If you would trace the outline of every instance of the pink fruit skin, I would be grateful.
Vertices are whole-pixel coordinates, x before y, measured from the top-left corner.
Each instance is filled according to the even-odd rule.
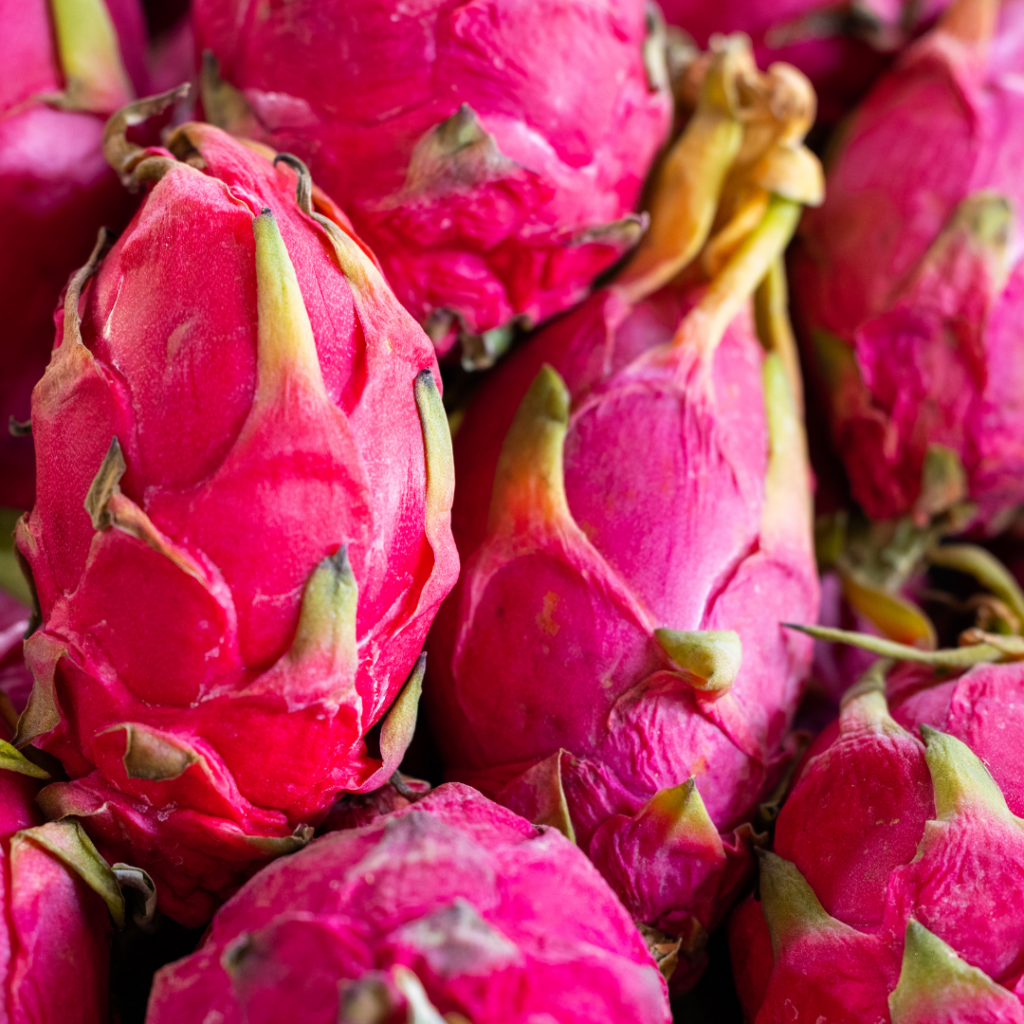
[[[732,976],[745,1021],[752,1022],[766,995],[773,967],[773,958],[770,935],[758,902],[751,893],[738,904],[728,918],[727,927]]]
[[[775,837],[775,852],[796,864],[828,913],[855,930],[843,945],[833,936],[818,939],[820,966],[800,980],[777,977],[766,987],[773,960],[767,925],[752,900],[739,909],[730,925],[731,956],[755,982],[740,987],[746,1020],[763,1024],[789,1020],[777,1007],[789,999],[812,1020],[823,1012],[828,993],[842,992],[837,965],[861,964],[861,951],[851,952],[869,938],[884,942],[879,961],[889,966],[875,973],[874,1005],[885,1008],[886,994],[894,988],[907,920],[912,917],[950,945],[965,960],[1020,996],[1024,931],[1019,914],[1005,912],[1024,901],[1024,827],[993,822],[971,807],[949,821],[935,821],[933,789],[917,729],[924,723],[962,741],[981,759],[1003,793],[1011,814],[1024,815],[1024,758],[1019,741],[1024,721],[1024,665],[980,665],[949,681],[938,680],[929,668],[906,665],[891,673],[888,688],[890,713],[907,732],[895,736],[867,727],[822,735],[779,817]],[[1010,1017],[964,1016],[951,1019],[1010,1024],[1020,1018],[1016,1009]],[[765,1002],[765,992],[774,986],[773,1004]]]
[[[20,714],[26,703],[32,684],[32,677],[24,663],[23,650],[23,639],[29,625],[31,610],[0,590],[0,691],[11,700],[14,711]]]
[[[377,787],[383,762],[366,750],[365,733],[385,714],[410,674],[436,607],[453,583],[459,567],[443,498],[428,507],[424,430],[413,394],[418,374],[438,374],[432,346],[379,279],[349,285],[324,229],[295,205],[296,176],[208,125],[184,129],[205,170],[176,162],[154,186],[80,299],[83,344],[55,357],[32,399],[39,478],[36,506],[19,524],[18,543],[33,572],[44,623],[25,645],[42,703],[55,702],[59,722],[33,741],[60,758],[73,781],[45,791],[60,812],[80,814],[110,860],[133,858],[157,879],[163,909],[185,923],[200,924],[267,852],[259,847],[323,816],[340,791]],[[298,281],[320,366],[303,374],[288,364],[257,378],[257,274],[253,219],[270,207]],[[292,650],[306,581],[344,546],[358,593],[354,646]],[[112,500],[134,526],[95,529],[83,502],[115,436],[128,467]],[[164,751],[178,751],[178,772],[129,775],[124,759],[133,742],[129,729]],[[344,215],[323,198],[318,208],[343,225]]]
[[[671,113],[668,93],[649,85],[642,56],[646,20],[641,0],[431,0],[411,5],[392,0],[332,0],[281,5],[259,0],[200,0],[195,5],[196,40],[220,60],[222,78],[243,91],[255,113],[254,131],[275,147],[307,159],[317,182],[347,210],[358,230],[374,248],[398,297],[423,324],[435,310],[455,313],[470,334],[496,328],[519,316],[535,324],[579,302],[594,276],[620,256],[626,243],[599,229],[632,213],[647,171],[668,130]],[[477,144],[411,180],[409,173],[414,146],[466,103],[495,144]],[[449,348],[456,335],[451,331],[438,342]]]
[[[42,784],[37,780],[10,770],[0,770],[0,893],[4,910],[0,934],[0,976],[3,980],[4,1000],[0,1015],[5,1024],[105,1024],[109,1019],[108,1006],[110,924],[107,908],[100,896],[52,855],[32,842],[21,841],[12,852],[11,839],[17,832],[42,824],[43,819],[34,800]],[[0,719],[0,739],[10,741],[11,733]]]
[[[757,37],[823,12],[842,11],[843,4],[828,0],[728,0],[712,5],[696,0],[661,0],[660,5],[668,21],[683,28],[704,48],[713,33],[741,32]],[[912,5],[906,0],[866,0],[859,6],[881,25],[897,27],[906,16],[906,8]],[[948,4],[950,0],[927,0],[922,4],[917,4],[913,15],[918,22],[927,22],[939,14]]]
[[[907,730],[916,731],[923,723],[953,736],[965,743],[980,757],[1001,789],[1011,812],[1024,819],[1024,745],[1018,741],[1024,733],[1024,664],[978,666],[952,680],[938,680],[929,672],[917,666],[903,666],[891,675],[888,686],[890,708],[894,718]]]
[[[697,295],[668,287],[631,310],[609,293],[600,293],[542,332],[482,388],[456,436],[457,494],[452,523],[465,569],[456,589],[443,606],[430,637],[427,690],[438,742],[451,773],[516,809],[528,807],[529,779],[519,773],[560,750],[562,782],[577,841],[604,873],[636,919],[679,935],[711,924],[742,877],[731,857],[740,850],[707,843],[707,836],[678,835],[657,816],[634,818],[656,793],[693,777],[713,824],[724,834],[743,821],[771,777],[809,663],[812,645],[780,627],[779,620],[812,621],[818,612],[818,585],[805,519],[795,510],[782,533],[761,534],[768,446],[761,372],[764,353],[745,311],[733,321],[714,356],[709,382],[693,353],[683,355],[679,372],[647,357],[670,337]],[[564,541],[564,552],[538,534],[523,533],[506,546],[485,536],[491,489],[499,449],[524,391],[545,362],[562,374],[573,400],[563,465],[569,509],[582,534]],[[658,628],[737,630],[742,641],[742,667],[730,693],[716,700],[691,688],[652,635]]]
[[[1015,214],[1004,217],[1009,239],[1003,260],[990,216],[978,229],[956,228],[954,217],[965,201],[1006,201],[1019,212],[1024,194],[1017,168],[1024,159],[1024,136],[1016,129],[1024,115],[1024,100],[1015,82],[1024,57],[1024,5],[1013,0],[1001,6],[1001,27],[988,49],[967,45],[938,29],[917,43],[879,83],[854,116],[831,163],[824,206],[807,214],[802,226],[803,243],[794,261],[794,295],[809,347],[826,331],[840,355],[818,361],[820,382],[830,394],[834,437],[851,479],[854,495],[871,517],[888,518],[909,513],[918,499],[925,452],[931,443],[956,451],[966,469],[968,497],[978,504],[981,523],[1024,499],[1024,380],[1020,355],[1024,284]]]
[[[262,871],[222,908],[198,952],[159,971],[150,1000],[146,1024],[217,1019],[225,1024],[263,1024],[290,1019],[299,1004],[307,1024],[334,1024],[339,1018],[339,990],[370,975],[385,981],[399,964],[414,972],[439,1013],[457,1013],[477,1024],[527,1024],[534,1021],[666,1024],[671,1020],[665,984],[632,921],[586,858],[554,829],[538,828],[467,787],[452,783],[368,826],[332,833]]]
[[[70,271],[85,262],[101,225],[119,229],[127,222],[134,204],[102,157],[101,142],[104,123],[110,111],[90,113],[56,109],[40,99],[40,94],[56,94],[64,87],[53,41],[47,0],[1,0],[0,13],[5,29],[0,38],[0,62],[5,70],[0,89],[0,303],[6,314],[0,349],[0,505],[30,509],[34,495],[34,463],[31,437],[12,437],[7,430],[10,416],[21,422],[29,419],[31,390],[45,369],[53,339],[53,311]],[[138,88],[145,89],[145,34],[142,12],[135,0],[110,0],[109,9],[119,34],[123,59]]]
[[[686,30],[701,47],[706,47],[712,33],[743,32],[752,38],[759,67],[778,61],[794,64],[810,78],[818,95],[818,122],[832,123],[847,112],[891,62],[891,47],[904,38],[907,9],[913,6],[914,26],[929,23],[950,1],[934,0],[912,5],[901,0],[874,0],[856,5],[862,15],[866,13],[876,19],[881,47],[857,36],[852,23],[845,27],[839,15],[844,6],[828,0],[729,0],[711,5],[703,0],[660,0],[667,21]]]

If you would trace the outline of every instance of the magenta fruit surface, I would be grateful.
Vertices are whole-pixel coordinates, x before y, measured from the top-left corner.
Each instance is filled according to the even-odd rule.
[[[665,984],[635,925],[588,860],[553,828],[538,828],[461,784],[446,784],[414,803],[365,826],[331,833],[263,870],[219,911],[199,951],[159,972],[150,1001],[147,1024],[218,1019],[225,1024],[267,1024],[293,1018],[298,1005],[307,1024],[333,1024],[340,1020],[444,1022],[469,1020],[477,1024],[573,1024],[596,1021],[612,1024],[668,1024],[671,1018]]]
[[[317,181],[341,204],[376,253],[399,298],[446,351],[461,332],[477,336],[520,320],[535,324],[583,299],[594,276],[613,262],[640,237],[635,207],[643,180],[670,127],[671,102],[658,61],[645,68],[646,11],[642,0],[439,0],[410,5],[393,0],[345,0],[285,5],[258,0],[200,0],[194,5],[198,44],[212,53],[232,94],[226,102],[224,85],[206,93],[207,117],[307,159]]]
[[[44,621],[25,646],[36,684],[17,737],[58,755],[73,781],[49,786],[41,799],[52,814],[78,814],[110,857],[143,863],[158,881],[162,908],[185,923],[200,923],[257,863],[302,843],[340,791],[373,789],[393,773],[412,734],[422,672],[419,654],[435,608],[454,582],[459,564],[450,533],[451,453],[432,346],[392,294],[336,207],[296,172],[206,124],[178,128],[167,149],[140,150],[124,140],[124,123],[153,109],[151,100],[108,129],[108,154],[126,179],[148,189],[139,213],[111,250],[72,279],[51,365],[32,397],[38,469],[37,504],[18,526],[17,542],[31,569]],[[386,716],[376,751],[367,747],[367,731]]]

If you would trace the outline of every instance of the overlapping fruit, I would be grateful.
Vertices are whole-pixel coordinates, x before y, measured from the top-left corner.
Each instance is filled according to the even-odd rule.
[[[374,249],[399,298],[445,351],[464,333],[468,360],[493,358],[517,320],[532,325],[580,301],[595,276],[635,243],[642,230],[634,209],[644,176],[668,130],[670,107],[662,55],[644,40],[650,30],[643,0],[436,0],[413,4],[342,0],[296,6],[233,0],[196,0],[198,42],[219,64],[219,75],[203,93],[207,112],[217,123],[300,155]]]
[[[918,671],[894,686],[891,715],[877,668],[846,695],[837,728],[820,738],[777,822],[774,854],[762,855],[760,904],[771,940],[767,944],[755,905],[747,905],[733,930],[737,956],[754,982],[745,993],[747,1018],[760,1024],[802,1018],[846,1021],[1024,1020],[1020,1001],[1024,931],[1018,909],[1024,896],[1024,831],[1020,744],[1006,734],[1020,730],[1024,674],[1019,666],[977,666],[948,685]]]
[[[4,0],[0,46],[0,415],[12,422],[0,448],[0,1019],[21,1024],[585,1024],[802,1024],[1024,1024],[1024,591],[1020,574],[1024,516],[1024,337],[1019,326],[1024,0],[721,0],[311,0]]]
[[[360,827],[326,834],[297,855],[280,860],[252,880],[221,910],[206,940],[194,955],[163,970],[157,979],[147,1019],[152,1024],[211,1018],[268,1023],[289,1018],[297,990],[303,991],[303,1016],[309,1022],[417,1020],[427,1024],[470,1020],[479,1024],[520,1024],[540,1020],[567,1024],[593,1020],[663,1024],[671,1020],[665,983],[633,922],[586,858],[553,828],[538,828],[465,786],[448,783],[409,806]]]
[[[458,562],[447,523],[452,489],[450,447],[429,340],[399,305],[337,208],[310,187],[309,176],[206,125],[185,124],[163,148],[143,149],[126,141],[126,126],[147,112],[144,105],[128,109],[107,128],[106,153],[128,183],[149,189],[137,216],[107,254],[103,242],[68,287],[58,347],[34,395],[32,420],[39,465],[36,507],[18,525],[18,547],[31,572],[43,620],[24,646],[36,683],[17,736],[57,755],[74,781],[49,786],[41,799],[51,814],[86,816],[105,850],[135,850],[160,884],[161,906],[178,919],[200,924],[248,866],[302,843],[340,791],[380,786],[398,766],[415,721],[422,670],[417,660],[434,609],[454,581]],[[367,749],[366,732],[386,717],[375,754]]]
[[[101,143],[105,119],[134,97],[134,89],[146,89],[145,71],[141,64],[144,31],[141,11],[134,0],[9,0],[2,6],[4,30],[0,36],[0,61],[4,68],[0,94],[0,306],[5,310],[0,357],[0,505],[29,508],[33,499],[34,460],[28,423],[32,388],[45,368],[52,341],[52,313],[69,273],[86,259],[101,225],[120,229],[130,216],[131,203],[103,158]]]
[[[759,77],[742,42],[735,40],[719,49],[707,72],[698,111],[662,169],[649,238],[620,279],[540,334],[489,381],[467,413],[457,438],[455,532],[465,563],[460,583],[439,616],[430,645],[430,695],[438,743],[451,772],[536,821],[556,823],[588,852],[638,921],[683,938],[684,949],[698,959],[708,929],[731,895],[749,852],[733,831],[771,781],[807,665],[809,646],[779,625],[787,617],[806,622],[817,615],[817,583],[811,553],[808,478],[797,404],[783,351],[766,354],[754,331],[750,293],[782,251],[799,213],[798,199],[816,201],[816,165],[798,142],[810,117],[803,78],[790,69]],[[714,268],[710,283],[658,289],[702,248],[701,263]],[[703,194],[677,188],[687,178],[705,181]]]
[[[1021,499],[1024,422],[1021,403],[1020,312],[1022,294],[1018,221],[1022,196],[1019,176],[1021,96],[1016,84],[1022,62],[1021,3],[975,0],[954,5],[936,28],[907,51],[854,115],[832,160],[825,204],[806,219],[794,268],[797,302],[818,382],[827,393],[836,444],[848,471],[855,499],[876,519],[912,514],[924,520],[964,499],[976,503],[979,520],[997,530]]]

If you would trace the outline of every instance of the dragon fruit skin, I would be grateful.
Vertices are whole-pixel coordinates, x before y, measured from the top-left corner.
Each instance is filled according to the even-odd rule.
[[[0,896],[4,911],[0,934],[0,969],[5,995],[2,1017],[5,1024],[107,1024],[107,994],[109,975],[110,920],[104,901],[46,845],[46,836],[55,826],[46,826],[34,800],[41,786],[40,779],[24,772],[34,768],[9,748],[10,732],[0,719],[3,765],[0,769],[0,862],[3,868]],[[69,985],[68,964],[74,964],[74,983]],[[18,770],[9,770],[12,762],[19,764]]]
[[[746,308],[732,321],[708,365],[689,348],[658,360],[698,293],[669,287],[630,309],[613,291],[602,292],[542,331],[481,388],[455,439],[458,491],[452,522],[465,570],[431,631],[427,696],[449,771],[535,821],[560,822],[602,871],[636,920],[684,939],[693,954],[742,875],[743,845],[720,836],[743,821],[771,776],[810,658],[810,646],[785,635],[778,618],[817,614],[817,580],[809,538],[809,493],[801,447],[768,457],[788,428],[779,397],[778,359],[765,356]],[[672,659],[654,633],[656,628],[737,632],[743,661],[730,692],[716,692]],[[536,431],[564,430],[564,456],[509,440],[546,388]]]
[[[86,260],[100,226],[122,227],[131,215],[132,202],[103,158],[101,144],[106,117],[132,98],[131,87],[145,88],[144,69],[139,65],[146,47],[142,13],[135,0],[96,0],[82,5],[79,16],[107,22],[115,32],[113,48],[102,54],[92,72],[105,88],[74,91],[76,59],[87,44],[70,40],[61,48],[53,41],[58,12],[71,19],[67,4],[45,0],[6,0],[0,7],[5,30],[0,41],[0,58],[6,71],[0,89],[0,219],[3,243],[0,247],[0,301],[6,313],[0,357],[0,505],[28,509],[33,501],[34,463],[31,437],[8,434],[10,416],[20,423],[29,419],[31,390],[44,371],[52,345],[54,307],[70,272]]]
[[[783,880],[790,894],[762,914],[752,898],[738,908],[729,928],[734,964],[742,963],[750,983],[740,989],[747,1020],[760,1024],[785,1020],[786,1000],[814,1020],[835,999],[848,1010],[828,1020],[873,1021],[891,1021],[929,1020],[1014,1022],[1024,1020],[1021,954],[1024,950],[1024,928],[1015,909],[1024,897],[1024,838],[1022,772],[1024,757],[1014,743],[1024,712],[1024,665],[981,665],[948,682],[917,669],[899,668],[889,679],[891,717],[882,693],[861,686],[847,697],[839,724],[818,738],[778,822],[769,887]],[[971,980],[969,997],[983,1006],[952,1013],[959,996],[946,994],[947,1016],[912,1009],[894,995],[905,935],[909,947],[913,931],[914,955],[904,954],[903,964],[943,952],[947,967]],[[801,978],[786,975],[799,962],[805,966]],[[839,978],[859,985],[855,997]],[[915,999],[929,1006],[919,990]]]
[[[753,37],[764,35],[774,29],[778,32],[783,26],[797,24],[803,19],[824,13],[842,16],[847,5],[829,0],[727,0],[713,7],[695,0],[660,0],[660,5],[668,22],[682,26],[703,47],[714,33],[742,32]],[[907,15],[908,0],[865,0],[860,5],[863,18],[874,20],[881,24],[896,27]],[[950,0],[927,0],[912,13],[916,21],[926,21],[936,16]]]
[[[826,202],[802,223],[802,244],[794,260],[794,295],[819,382],[829,397],[834,438],[849,473],[855,497],[869,515],[879,519],[932,512],[922,478],[933,455],[954,452],[965,472],[950,498],[975,501],[983,525],[1021,501],[1024,464],[1024,406],[1021,402],[1020,322],[1024,301],[1024,278],[1016,220],[1024,195],[1016,168],[1024,156],[1024,141],[1014,129],[1024,112],[1016,80],[1024,53],[1024,5],[1011,0],[1000,8],[1000,27],[991,41],[972,41],[951,15],[984,15],[986,0],[961,0],[939,27],[908,50],[855,113],[831,165]]]
[[[634,210],[645,175],[670,126],[671,104],[666,88],[650,84],[644,64],[645,14],[642,0],[433,0],[410,7],[395,0],[336,0],[287,8],[259,0],[198,0],[194,17],[199,45],[216,55],[224,80],[243,92],[252,114],[231,127],[307,159],[316,179],[344,208],[375,251],[399,298],[445,350],[456,340],[455,326],[475,336],[517,319],[537,323],[581,300],[594,276],[615,261],[640,233]]]
[[[752,38],[759,66],[782,60],[801,69],[813,83],[820,102],[819,122],[832,123],[849,110],[891,62],[893,52],[906,42],[910,34],[931,22],[948,4],[949,0],[930,0],[924,3],[909,3],[904,0],[873,0],[852,4],[835,3],[830,0],[731,0],[713,5],[698,0],[659,0],[667,22],[685,30],[703,48],[714,33],[743,32]]]
[[[477,1024],[524,1024],[528,1021],[666,1024],[671,1020],[665,984],[632,921],[587,859],[554,829],[538,828],[463,785],[450,782],[407,807],[366,826],[327,834],[299,853],[268,866],[220,910],[198,952],[159,971],[150,1000],[147,1024],[216,1018],[226,1024],[286,1021],[299,1001],[309,1024],[332,1024],[339,1020],[408,1020],[437,1021],[465,1018]],[[339,1011],[340,1006],[375,1006],[377,1014],[357,1017]]]
[[[73,781],[48,786],[41,798],[51,816],[78,814],[110,858],[142,863],[158,881],[162,908],[186,924],[200,924],[258,861],[294,846],[343,790],[375,789],[396,769],[414,724],[422,667],[418,659],[429,622],[459,570],[448,522],[452,488],[450,444],[430,341],[399,305],[331,202],[316,192],[308,212],[296,202],[296,174],[209,125],[186,125],[173,136],[179,161],[166,150],[128,149],[121,166],[126,176],[151,185],[142,207],[81,294],[81,329],[75,309],[88,267],[71,281],[53,360],[32,398],[38,473],[37,504],[19,523],[16,540],[32,572],[44,621],[24,648],[36,682],[18,734],[59,757]],[[386,714],[378,758],[365,747],[366,732]]]
[[[17,717],[24,708],[32,686],[32,677],[24,663],[23,650],[23,639],[29,625],[31,610],[0,590],[0,692],[11,702],[9,707],[4,707],[4,700],[0,697],[0,717],[9,718],[13,729]]]

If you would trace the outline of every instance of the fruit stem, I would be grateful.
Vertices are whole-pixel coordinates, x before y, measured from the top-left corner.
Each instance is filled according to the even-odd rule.
[[[728,326],[751,296],[772,265],[781,255],[796,229],[802,209],[801,204],[775,195],[771,197],[765,214],[760,223],[711,283],[701,301],[684,319],[677,330],[672,343],[676,347],[693,345],[709,363]]]
[[[1018,660],[1024,655],[1024,647],[1020,654],[1008,649],[1007,643],[999,646],[987,641],[960,647],[928,651],[867,634],[820,626],[783,623],[785,627],[802,632],[818,640],[843,643],[877,654],[882,657],[951,669],[966,668],[976,664]]]
[[[722,187],[740,149],[743,136],[736,81],[752,62],[747,41],[729,38],[714,57],[702,85],[698,106],[679,139],[672,146],[658,171],[651,201],[651,225],[631,260],[611,288],[628,302],[637,303],[667,283],[695,257],[711,232]]]
[[[804,398],[798,351],[795,337],[788,313],[788,287],[783,256],[781,252],[772,263],[766,275],[757,288],[755,295],[755,316],[758,336],[767,349],[779,355],[788,378],[795,407],[802,420],[804,413]]]
[[[943,14],[938,25],[938,30],[957,39],[966,44],[985,44],[994,36],[998,15],[1000,0],[956,0]]]

